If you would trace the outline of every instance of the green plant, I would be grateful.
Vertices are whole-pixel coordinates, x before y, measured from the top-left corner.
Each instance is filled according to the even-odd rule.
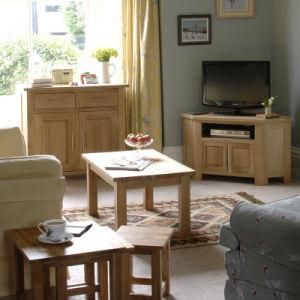
[[[117,57],[118,55],[118,53],[116,49],[110,48],[99,48],[95,50],[94,50],[92,54],[92,55],[97,61],[102,62],[107,62],[109,61],[111,57]]]
[[[79,47],[79,49],[84,49],[85,33],[84,11],[83,5],[83,1],[79,0],[74,0],[69,2],[67,6],[64,9],[64,16],[65,22],[73,38],[72,39],[73,43]]]
[[[29,47],[28,43],[23,39],[19,39],[12,42],[4,42],[0,44],[0,95],[7,95],[14,94],[15,90],[15,84],[18,82],[23,82],[26,80],[27,76],[28,65]]]
[[[15,93],[15,86],[17,82],[25,82],[28,76],[29,46],[28,40],[22,39],[18,39],[13,41],[8,41],[0,44],[0,95],[9,95]],[[77,61],[78,54],[74,46],[70,43],[64,40],[56,38],[34,37],[33,40],[33,48],[43,61],[44,62],[52,66],[56,63],[67,63],[71,65]]]
[[[261,104],[265,107],[271,107],[276,99],[276,98],[278,98],[273,96],[269,98],[264,100]]]

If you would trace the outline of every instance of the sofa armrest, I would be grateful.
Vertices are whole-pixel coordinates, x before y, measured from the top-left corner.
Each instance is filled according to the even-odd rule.
[[[55,156],[49,155],[35,155],[33,156],[27,156],[13,157],[0,159],[0,180],[22,179],[33,178],[58,177],[62,176],[62,167],[60,162]]]
[[[229,222],[226,223],[221,225],[220,236],[220,244],[223,246],[233,250],[239,249],[240,243],[238,238],[232,229]]]
[[[230,222],[232,228],[239,240],[247,245],[257,248],[259,253],[284,262],[293,263],[299,265],[300,261],[300,213],[296,211],[292,211],[283,210],[277,207],[267,205],[263,206],[246,203],[241,203],[236,206],[231,215]]]

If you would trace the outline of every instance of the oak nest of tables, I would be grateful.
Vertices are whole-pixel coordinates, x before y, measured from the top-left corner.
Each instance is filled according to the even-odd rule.
[[[111,229],[105,226],[100,226],[93,222],[92,228],[80,237],[75,237],[69,242],[62,244],[47,244],[39,242],[37,239],[40,233],[37,227],[10,230],[6,232],[6,235],[14,247],[15,256],[15,283],[17,300],[21,298],[25,292],[24,283],[24,260],[28,262],[31,268],[32,300],[39,300],[48,299],[52,292],[49,281],[49,267],[55,267],[56,289],[56,300],[65,300],[69,296],[80,294],[87,294],[90,299],[95,299],[95,293],[100,293],[101,299],[108,300],[108,294],[110,294],[110,299],[115,300],[128,299],[129,293],[129,253],[133,251],[134,247]],[[73,265],[84,265],[85,284],[72,286],[67,286],[67,267]],[[97,265],[98,283],[95,283],[95,272],[94,268],[95,264]],[[107,270],[107,264],[109,261],[109,276]],[[108,287],[108,280],[110,284]]]
[[[114,160],[134,155],[135,151],[119,151],[111,152],[89,153],[82,154],[82,158],[86,161],[87,167],[87,180],[88,208],[90,216],[98,217],[97,192],[97,177],[99,177],[113,187],[114,191],[115,217],[116,223],[115,222],[116,229],[123,225],[127,225],[127,204],[126,193],[128,189],[144,188],[144,198],[143,203],[146,210],[153,210],[153,187],[177,185],[178,189],[179,233],[182,237],[188,237],[190,234],[190,178],[196,171],[184,165],[153,149],[139,150],[139,154],[145,159],[154,161],[142,171],[114,170],[108,170],[104,168]]]

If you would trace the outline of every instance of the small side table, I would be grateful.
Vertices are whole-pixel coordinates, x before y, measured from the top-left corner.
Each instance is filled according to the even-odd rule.
[[[151,255],[151,278],[147,278],[135,277],[132,273],[132,264],[130,268],[131,275],[130,280],[130,284],[151,285],[152,289],[152,296],[143,295],[142,299],[153,299],[158,300],[162,299],[162,295],[168,297],[170,288],[169,264],[170,246],[170,240],[173,233],[174,229],[166,227],[153,227],[131,226],[121,226],[117,232],[118,234],[129,242],[135,247],[133,254]],[[136,295],[132,292],[129,299],[141,299],[141,295]],[[132,263],[132,257],[131,259],[131,265]]]
[[[94,223],[91,229],[80,237],[74,237],[70,242],[63,244],[45,244],[38,241],[37,238],[40,233],[36,227],[10,230],[5,233],[14,246],[15,254],[15,279],[17,300],[24,292],[24,258],[31,266],[32,295],[34,300],[39,300],[48,299],[49,291],[49,268],[54,266],[56,273],[56,299],[60,300],[67,299],[68,295],[84,294],[88,294],[89,299],[94,299],[96,291],[100,293],[102,299],[108,299],[108,293],[107,263],[109,260],[110,292],[110,299],[115,300],[128,299],[129,291],[129,252],[135,248],[107,226],[101,227]],[[67,267],[73,265],[84,265],[85,269],[85,284],[78,287],[67,287]],[[99,280],[98,284],[95,283],[94,272],[94,264],[98,263],[98,270]]]

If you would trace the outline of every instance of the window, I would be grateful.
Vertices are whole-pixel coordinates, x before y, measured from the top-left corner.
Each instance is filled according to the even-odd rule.
[[[98,64],[92,57],[92,51],[99,47],[105,47],[116,48],[119,54],[122,53],[121,10],[122,0],[4,0],[0,0],[0,24],[1,28],[0,43],[0,126],[11,125],[12,120],[20,113],[15,110],[8,112],[8,108],[13,101],[8,98],[16,98],[17,87],[24,88],[18,83],[25,83],[32,72],[29,72],[34,60],[39,60],[39,68],[34,70],[37,75],[51,76],[51,68],[63,67],[73,68],[75,76],[74,80],[79,81],[80,73],[85,72],[98,73]],[[122,81],[122,72],[121,67],[122,57],[119,55],[113,62],[118,67],[113,81]],[[13,121],[16,125],[18,125],[18,121]]]

